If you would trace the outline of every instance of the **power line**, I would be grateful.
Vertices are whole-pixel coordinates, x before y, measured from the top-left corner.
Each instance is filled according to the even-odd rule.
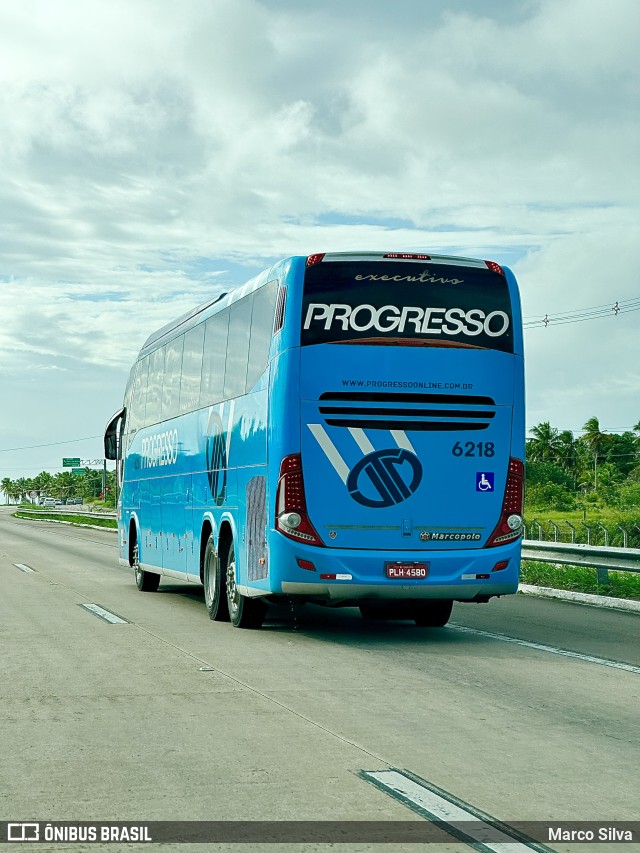
[[[600,305],[553,314],[524,319],[523,324],[524,329],[529,328],[554,325],[561,325],[580,322],[634,312],[640,310],[640,299],[628,299]]]
[[[28,449],[32,449],[55,446],[64,445],[84,441],[97,439],[104,437],[101,435],[88,437],[79,438],[56,442],[19,447],[9,448],[0,448],[0,452],[10,452]]]

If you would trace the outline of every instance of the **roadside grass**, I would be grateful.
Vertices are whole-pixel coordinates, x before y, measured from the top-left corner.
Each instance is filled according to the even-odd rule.
[[[551,564],[523,561],[520,578],[521,582],[532,585],[632,600],[640,600],[640,574],[610,570],[608,583],[599,584],[597,578],[597,569],[589,567],[565,566],[560,567]]]
[[[14,513],[14,517],[29,520],[41,520],[64,521],[79,526],[101,527],[115,529],[117,528],[117,520],[110,518],[102,518],[90,517],[79,515],[66,515],[58,512],[52,513],[40,512],[36,515],[32,513],[24,513],[19,510]]]

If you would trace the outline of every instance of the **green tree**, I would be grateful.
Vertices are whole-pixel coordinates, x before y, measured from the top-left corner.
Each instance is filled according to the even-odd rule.
[[[532,438],[528,439],[526,445],[526,452],[527,460],[539,462],[544,461],[556,461],[560,453],[561,444],[558,430],[552,427],[549,422],[543,422],[531,428]]]

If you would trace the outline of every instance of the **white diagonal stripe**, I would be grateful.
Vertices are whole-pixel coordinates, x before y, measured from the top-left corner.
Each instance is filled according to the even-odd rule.
[[[417,455],[415,450],[412,445],[408,437],[404,431],[400,430],[390,430],[391,434],[393,438],[396,442],[399,447],[408,450]]]
[[[349,473],[349,469],[335,446],[321,424],[309,424],[307,425],[342,481],[346,484]]]
[[[357,428],[349,428],[349,431],[361,450],[366,454],[373,452],[375,449],[374,447],[366,435],[363,429]]]
[[[480,819],[470,810],[468,811],[456,803],[436,793],[425,786],[408,778],[401,773],[393,770],[374,772],[365,772],[365,776],[375,781],[393,795],[399,795],[427,811],[437,820],[454,825],[458,823],[465,823],[465,833],[475,842],[496,853],[524,853],[532,849],[531,845],[524,843]]]
[[[102,619],[112,624],[127,624],[127,621],[107,610],[95,604],[83,604],[80,606],[93,613]]]

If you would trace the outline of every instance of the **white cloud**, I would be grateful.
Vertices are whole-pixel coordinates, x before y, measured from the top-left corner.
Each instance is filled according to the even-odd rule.
[[[544,2],[387,2],[302,4],[284,0],[188,0],[180,5],[164,0],[27,1],[0,9],[0,313],[0,370],[6,375],[28,364],[55,372],[77,372],[80,359],[100,386],[101,371],[124,373],[138,346],[152,329],[280,256],[316,250],[439,248],[513,262],[522,283],[525,314],[533,315],[633,296],[640,147],[637,98],[639,9],[635,0]],[[564,420],[564,400],[582,400],[588,417],[604,405],[626,422],[634,418],[629,398],[639,354],[630,314],[613,346],[599,322],[528,332],[530,411],[535,419]],[[64,411],[64,400],[56,392],[44,394],[42,404],[52,413]]]

